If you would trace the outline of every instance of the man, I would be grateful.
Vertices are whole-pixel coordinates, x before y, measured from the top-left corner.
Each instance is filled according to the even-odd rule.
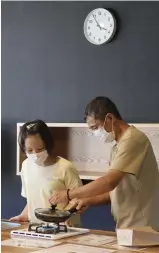
[[[88,184],[76,189],[64,191],[56,191],[50,199],[51,203],[55,204],[68,201],[75,199],[73,204],[77,205],[77,209],[91,205],[97,205],[111,202],[112,212],[116,221],[116,228],[124,228],[138,226],[150,226],[159,231],[159,173],[156,159],[150,142],[146,135],[133,126],[131,126],[124,122],[114,103],[108,97],[95,97],[87,106],[85,112],[86,120],[90,129],[94,132],[95,136],[99,137],[101,141],[108,142],[116,141],[116,145],[112,149],[109,171],[102,177]]]

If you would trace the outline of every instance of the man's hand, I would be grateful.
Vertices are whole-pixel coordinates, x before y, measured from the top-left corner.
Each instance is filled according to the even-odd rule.
[[[62,203],[68,204],[67,190],[66,192],[66,190],[63,190],[59,191],[54,191],[53,195],[50,197],[49,202],[54,205],[56,205]]]
[[[82,199],[76,199],[78,198],[71,200],[69,204],[70,204],[71,208],[70,209],[75,207],[78,211],[77,214],[79,214],[83,213],[88,209],[88,205],[87,200],[86,198]]]

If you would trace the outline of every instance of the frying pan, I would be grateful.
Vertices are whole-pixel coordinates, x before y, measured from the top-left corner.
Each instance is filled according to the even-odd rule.
[[[36,218],[40,220],[45,222],[56,223],[60,223],[64,222],[70,218],[70,216],[78,211],[76,208],[73,208],[67,211],[68,210],[62,210],[54,209],[57,207],[53,205],[49,208],[38,208],[34,210],[34,211]]]

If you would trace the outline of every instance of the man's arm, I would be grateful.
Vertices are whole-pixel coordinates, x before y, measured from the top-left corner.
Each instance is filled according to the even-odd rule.
[[[130,135],[130,139],[129,137],[123,140],[120,144],[119,148],[114,160],[111,163],[110,169],[109,170],[106,175],[84,186],[74,190],[70,190],[69,193],[66,191],[56,191],[50,199],[50,201],[54,204],[61,203],[65,200],[77,198],[79,199],[93,196],[94,195],[96,196],[104,193],[112,191],[121,181],[126,174],[131,174],[137,177],[138,177],[144,159],[149,145],[149,142],[145,141],[148,139],[146,139],[142,141],[134,140],[133,140]],[[69,195],[69,198],[66,196]]]
[[[76,189],[72,190],[70,190],[69,195],[70,199],[79,198],[79,199],[82,198],[91,197],[94,192],[96,196],[104,193],[112,191],[120,182],[123,178],[125,173],[115,170],[110,170],[105,176],[101,177],[94,181]]]
[[[123,178],[125,174],[126,173],[119,171],[115,170],[111,169],[113,170],[109,170],[105,176],[101,177],[98,179],[81,187],[75,189],[71,189],[69,192],[69,198],[72,199],[78,198],[79,199],[95,196],[100,195],[104,193],[112,191],[120,182]],[[57,203],[55,204],[61,203],[68,200],[66,191],[56,191],[58,192],[54,192],[53,196],[50,198],[50,202],[53,203]]]
[[[94,197],[90,197],[86,198],[86,204],[89,206],[103,205],[111,203],[110,202],[110,197],[109,193],[105,193],[105,194],[98,195]]]

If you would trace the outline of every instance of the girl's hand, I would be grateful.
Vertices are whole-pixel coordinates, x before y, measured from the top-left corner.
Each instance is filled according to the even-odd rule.
[[[59,191],[54,191],[53,195],[50,197],[49,202],[53,205],[61,204],[62,203],[66,203],[66,204],[68,203],[67,190],[63,190]]]
[[[23,215],[19,214],[21,215],[15,216],[9,219],[9,221],[20,222],[28,222],[28,217],[24,215]]]

